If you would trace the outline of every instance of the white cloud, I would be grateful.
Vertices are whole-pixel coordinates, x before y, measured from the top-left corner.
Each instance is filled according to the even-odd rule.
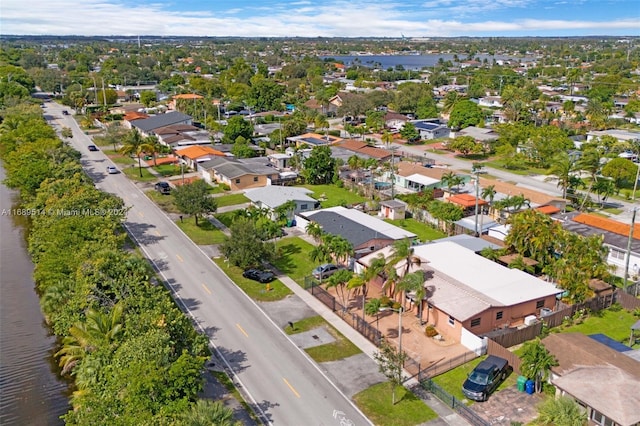
[[[463,2],[448,0],[434,0],[417,7],[418,10],[406,11],[407,3],[380,3],[368,1],[316,3],[304,0],[270,5],[268,11],[249,16],[246,8],[237,5],[221,13],[211,11],[183,12],[167,11],[161,3],[131,6],[106,0],[29,0],[2,0],[0,22],[3,34],[82,35],[248,36],[304,36],[315,37],[398,36],[401,32],[408,36],[429,37],[467,35],[524,35],[538,34],[547,35],[572,33],[579,34],[639,34],[640,18],[630,18],[601,22],[585,20],[539,20],[529,19],[513,21],[490,20],[478,21],[467,19],[468,12],[491,8],[526,7],[531,0],[470,0]],[[448,14],[424,15],[420,9],[427,4],[448,9]],[[250,10],[255,13],[259,9],[255,6]],[[429,19],[436,16],[443,19]]]

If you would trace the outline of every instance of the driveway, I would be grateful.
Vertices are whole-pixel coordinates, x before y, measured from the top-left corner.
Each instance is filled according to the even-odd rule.
[[[537,417],[537,405],[541,403],[544,399],[543,394],[536,394],[530,395],[525,392],[518,391],[516,384],[491,395],[487,401],[474,403],[471,407],[476,413],[493,425],[510,425],[514,422],[519,422],[523,424],[528,424]]]

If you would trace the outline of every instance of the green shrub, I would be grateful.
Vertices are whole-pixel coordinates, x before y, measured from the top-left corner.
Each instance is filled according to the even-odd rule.
[[[231,189],[229,185],[225,183],[221,183],[220,182],[219,187],[225,191],[229,191]]]
[[[391,299],[387,296],[382,296],[380,299],[380,306],[383,307],[387,307],[391,306]]]
[[[392,307],[393,309],[398,310],[401,308],[402,308],[402,304],[399,302],[393,302]]]
[[[435,327],[431,325],[428,325],[425,329],[425,333],[427,337],[433,337],[439,334]]]

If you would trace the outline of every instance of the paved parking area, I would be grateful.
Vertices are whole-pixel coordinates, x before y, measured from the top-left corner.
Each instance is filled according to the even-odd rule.
[[[299,348],[305,349],[321,345],[335,342],[336,340],[329,332],[325,327],[318,327],[308,331],[294,334],[290,335],[289,337]]]
[[[544,398],[542,394],[536,394],[530,395],[525,392],[521,392],[517,390],[517,386],[514,385],[491,395],[487,401],[474,403],[471,407],[475,412],[484,418],[493,425],[509,425],[513,422],[520,422],[526,425],[537,417],[537,405],[542,402]]]
[[[320,368],[325,372],[346,396],[350,397],[375,384],[385,381],[386,377],[375,370],[379,367],[367,354],[362,353],[335,361],[325,362],[319,364]]]

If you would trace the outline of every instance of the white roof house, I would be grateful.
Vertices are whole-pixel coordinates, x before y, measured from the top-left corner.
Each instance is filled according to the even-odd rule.
[[[305,211],[315,210],[317,201],[307,194],[314,192],[306,188],[287,186],[269,186],[254,188],[245,191],[245,196],[250,199],[253,204],[261,208],[275,209],[289,201],[294,201],[296,204],[295,214]]]
[[[436,242],[431,244],[416,246],[414,250],[415,255],[428,262],[429,267],[452,278],[454,285],[459,284],[463,286],[456,289],[459,294],[467,292],[469,297],[474,298],[473,306],[479,301],[473,295],[480,295],[482,299],[494,306],[498,305],[509,306],[561,293],[563,291],[552,284],[517,269],[511,269],[476,254],[472,251],[452,242]],[[456,308],[459,303],[452,300],[446,295],[447,291],[435,291],[434,296],[434,304],[446,303]]]

